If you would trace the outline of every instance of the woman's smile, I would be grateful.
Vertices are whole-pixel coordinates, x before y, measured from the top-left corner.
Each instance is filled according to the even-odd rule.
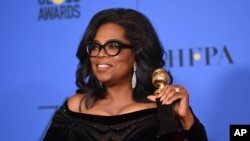
[[[107,63],[99,63],[95,66],[97,67],[97,71],[106,71],[112,67],[112,65]]]

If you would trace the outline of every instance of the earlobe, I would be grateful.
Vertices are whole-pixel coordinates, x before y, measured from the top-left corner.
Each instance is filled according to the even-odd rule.
[[[136,67],[137,67],[137,65],[136,61],[134,61],[133,66]]]

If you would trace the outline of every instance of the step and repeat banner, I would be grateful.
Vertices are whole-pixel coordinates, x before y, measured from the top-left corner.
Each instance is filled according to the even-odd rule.
[[[1,89],[0,96],[0,140],[7,141],[36,141],[41,139],[48,126],[53,114],[66,98],[74,94],[76,89],[75,82],[75,71],[78,63],[75,56],[78,45],[88,22],[95,13],[106,8],[118,7],[133,8],[145,14],[152,22],[168,54],[167,66],[174,78],[174,83],[184,85],[190,93],[190,103],[196,115],[204,125],[208,135],[209,141],[229,141],[229,131],[230,125],[250,124],[250,1],[246,0],[233,1],[225,0],[214,0],[204,1],[194,0],[190,1],[150,0],[56,0],[29,0],[23,1],[7,0],[1,1],[0,18],[0,40],[1,44],[0,67],[0,85]]]

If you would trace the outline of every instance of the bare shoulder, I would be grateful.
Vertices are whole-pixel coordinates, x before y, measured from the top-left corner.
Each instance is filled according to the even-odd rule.
[[[79,112],[79,107],[81,103],[81,102],[84,98],[85,95],[83,94],[76,94],[74,95],[69,98],[67,103],[69,110],[76,112]]]

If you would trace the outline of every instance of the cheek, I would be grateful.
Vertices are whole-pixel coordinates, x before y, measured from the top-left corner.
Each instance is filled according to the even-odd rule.
[[[90,63],[91,67],[94,61],[92,60],[94,59],[90,59]]]
[[[130,52],[131,53],[126,53],[122,54],[119,56],[117,56],[116,61],[118,64],[123,65],[125,65],[123,67],[133,66],[134,60],[134,55]]]
[[[94,59],[90,59],[90,66],[93,70],[94,69],[95,59],[93,58]]]

